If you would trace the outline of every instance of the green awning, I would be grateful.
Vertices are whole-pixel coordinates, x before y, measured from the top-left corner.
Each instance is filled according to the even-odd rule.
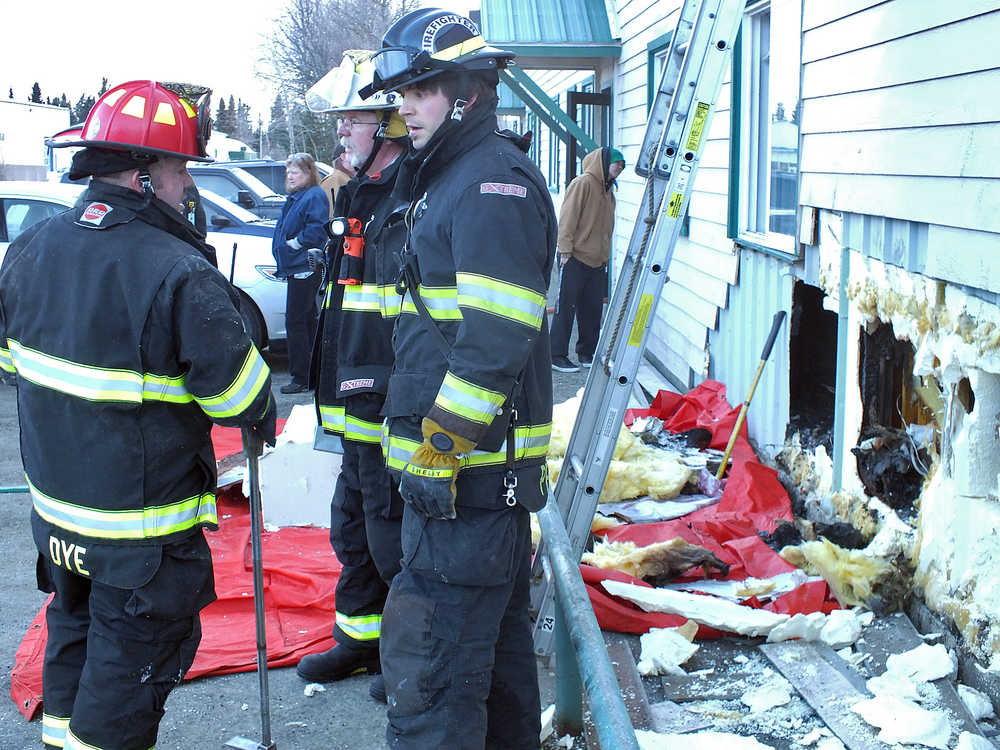
[[[585,67],[584,62],[591,66],[596,62],[595,58],[619,58],[621,53],[621,41],[613,35],[608,10],[604,0],[482,0],[481,19],[480,26],[484,37],[490,44],[517,53],[520,67],[539,68]]]

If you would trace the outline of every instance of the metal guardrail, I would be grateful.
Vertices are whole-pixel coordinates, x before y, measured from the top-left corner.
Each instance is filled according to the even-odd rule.
[[[640,750],[605,644],[582,579],[557,503],[550,493],[548,502],[537,514],[545,544],[544,554],[554,586],[557,605],[565,615],[556,614],[557,672],[555,725],[574,733],[582,730],[581,688],[590,696],[589,707],[599,742],[602,750]]]

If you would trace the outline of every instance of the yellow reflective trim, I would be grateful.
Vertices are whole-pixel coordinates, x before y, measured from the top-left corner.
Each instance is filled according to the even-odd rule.
[[[504,394],[476,385],[457,376],[449,371],[445,376],[434,402],[437,407],[479,423],[490,424],[505,400]]]
[[[552,428],[551,423],[515,427],[515,461],[544,458],[547,454]],[[396,435],[385,435],[383,439],[383,452],[388,468],[399,471],[405,470],[413,453],[423,443]],[[506,464],[506,440],[497,452],[488,452],[475,449],[469,454],[459,457],[459,471],[466,468]]]
[[[56,499],[42,492],[26,477],[34,508],[41,517],[59,527],[85,536],[104,539],[135,540],[163,537],[207,523],[217,525],[218,521],[214,493],[204,493],[171,503],[134,510],[104,511]]]
[[[269,369],[256,347],[251,344],[241,369],[233,383],[218,395],[206,398],[195,397],[199,404],[209,417],[215,419],[224,418],[241,414],[247,409],[261,391],[270,373]]]
[[[360,285],[345,285],[342,305],[342,309],[363,312],[379,312],[380,308],[379,294],[377,286],[373,284],[364,284]]]
[[[486,44],[482,36],[474,36],[460,43],[439,51],[431,55],[432,58],[444,60],[451,60],[463,55],[473,52],[486,46]]]
[[[336,616],[336,624],[340,629],[354,640],[379,640],[382,618],[381,614],[374,614],[354,616],[349,616],[337,611]]]
[[[319,409],[320,413],[321,426],[326,430],[338,433],[343,434],[345,430],[345,408],[341,405],[330,406],[328,405],[320,405]]]
[[[527,325],[535,329],[540,329],[544,318],[546,301],[545,296],[531,289],[477,274],[459,273],[456,277],[458,284],[458,306],[477,309]]]
[[[0,368],[8,372],[13,373],[16,371],[10,349],[0,348]]]
[[[42,739],[44,744],[51,745],[56,747],[63,748],[65,744],[66,736],[70,721],[70,717],[57,717],[43,713],[42,734]]]
[[[422,285],[419,288],[419,294],[431,317],[435,320],[448,320],[457,321],[462,320],[462,314],[458,306],[458,292],[457,287],[426,287]],[[417,309],[410,296],[410,292],[402,299],[401,313],[419,314]]]
[[[146,101],[145,97],[138,95],[133,95],[121,110],[121,114],[126,114],[138,118],[143,118],[144,114]]]
[[[177,125],[173,110],[173,109],[168,102],[160,102],[157,106],[153,119],[154,122],[166,125],[173,126]]]
[[[183,97],[177,97],[188,118],[193,118],[197,116],[197,112],[193,109]]]
[[[347,414],[345,419],[344,434],[345,438],[356,442],[360,442],[376,444],[381,441],[382,427],[382,422],[372,422]]]
[[[37,385],[91,401],[113,401],[139,403],[142,399],[142,375],[134,371],[88,366],[50,355],[21,345],[17,340],[9,339],[9,344],[13,363],[20,377]]]

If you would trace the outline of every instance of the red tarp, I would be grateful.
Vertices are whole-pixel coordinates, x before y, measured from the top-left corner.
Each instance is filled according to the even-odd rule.
[[[630,541],[642,546],[679,537],[708,549],[731,567],[726,579],[739,580],[749,577],[765,578],[794,569],[764,543],[757,532],[773,532],[779,519],[793,519],[790,501],[774,470],[759,464],[748,441],[745,423],[734,446],[732,464],[721,500],[717,504],[700,509],[680,518],[658,523],[619,526],[605,532],[606,541]],[[625,423],[630,426],[636,417],[652,416],[661,419],[669,432],[678,433],[695,428],[708,429],[712,435],[711,448],[725,450],[740,409],[731,408],[725,397],[725,385],[715,381],[707,381],[684,395],[661,390],[648,409],[633,409],[626,412]],[[599,583],[607,578],[643,585],[648,585],[626,574],[580,565],[595,613],[602,629],[644,634],[650,627],[673,627],[683,624],[684,617],[659,613],[646,613],[628,601],[611,597]],[[839,606],[830,596],[825,581],[803,585],[766,605],[764,609],[787,614],[828,611]],[[712,629],[701,626],[698,637],[717,635]],[[701,578],[701,568],[696,568],[684,579]],[[753,600],[748,606],[761,606]]]
[[[328,528],[292,527],[262,534],[268,664],[275,667],[293,665],[305,654],[330,648],[334,643],[331,634],[334,621],[334,591],[341,567],[330,547]],[[212,550],[217,600],[201,612],[203,639],[187,679],[207,675],[256,670],[256,631],[254,615],[249,507],[237,484],[218,494],[219,531],[205,533]],[[34,619],[16,653],[11,676],[11,697],[28,720],[34,717],[41,705],[43,659],[46,635],[44,606]],[[239,429],[214,427],[212,435],[218,458],[242,450]]]
[[[618,527],[607,532],[608,541],[629,540],[641,545],[679,537],[708,548],[731,567],[728,578],[765,577],[793,569],[760,540],[757,531],[773,531],[778,518],[792,519],[790,502],[774,471],[759,464],[748,442],[745,425],[733,451],[733,464],[721,502],[668,522]],[[293,665],[304,655],[333,646],[334,591],[341,566],[330,548],[327,528],[289,528],[263,534],[263,554],[269,666]],[[188,678],[256,669],[256,653],[248,506],[237,487],[218,495],[220,530],[206,534],[213,552],[218,600],[201,613],[203,640]],[[712,432],[712,448],[724,449],[739,412],[728,405],[722,383],[707,381],[685,395],[661,391],[649,409],[628,411],[625,423],[630,425],[635,417],[650,415],[663,419],[668,430],[678,433],[699,426]],[[680,616],[643,612],[629,602],[609,596],[599,582],[607,578],[647,585],[625,574],[580,565],[599,624],[605,629],[642,634],[652,627],[677,626],[684,621]],[[29,720],[40,707],[45,629],[43,608],[32,623],[17,652],[11,676],[11,697]],[[784,613],[827,611],[837,606],[823,582],[806,584],[766,605],[766,609]],[[215,427],[212,434],[218,458],[241,450],[239,430]],[[719,634],[704,626],[698,631],[701,638]]]

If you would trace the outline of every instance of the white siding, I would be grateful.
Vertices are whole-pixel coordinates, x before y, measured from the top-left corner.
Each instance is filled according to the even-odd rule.
[[[682,386],[696,385],[709,375],[708,336],[719,324],[719,311],[727,305],[730,285],[736,281],[739,261],[733,250],[733,242],[726,237],[728,207],[730,94],[728,81],[723,87],[708,136],[690,205],[690,235],[678,241],[647,349],[668,370],[670,379]],[[623,35],[622,54],[615,83],[615,131],[613,142],[624,153],[630,165],[634,165],[645,132],[648,103],[648,44],[675,28],[677,1],[654,3],[632,0],[619,7],[619,20]],[[629,246],[645,183],[629,168],[619,180],[615,244],[618,265]]]
[[[994,43],[1000,33],[1000,13],[994,0],[966,0],[945,3],[934,0],[894,0],[877,4],[860,0],[805,0],[803,22],[801,204],[823,208],[988,232],[1000,232],[1000,220],[989,207],[1000,204],[1000,165],[1000,100],[993,94],[1000,86],[1000,48]]]

